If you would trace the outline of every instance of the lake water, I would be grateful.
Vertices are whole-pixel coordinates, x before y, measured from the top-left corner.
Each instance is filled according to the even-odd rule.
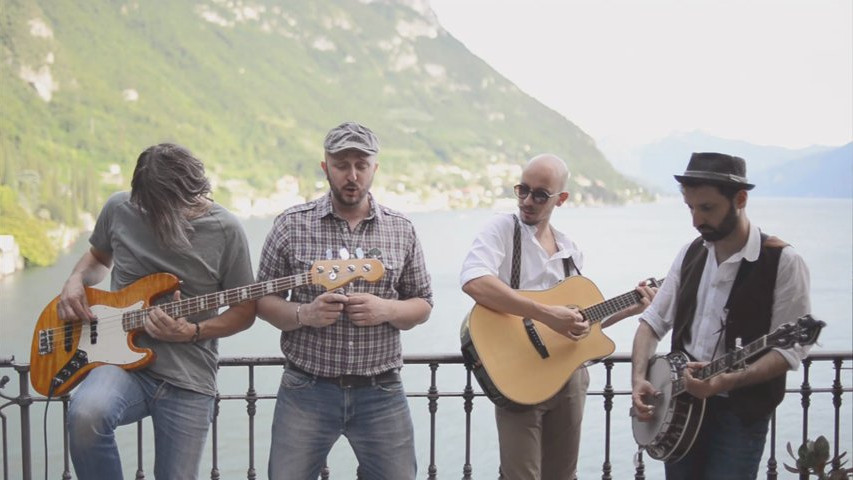
[[[641,278],[665,276],[677,249],[696,235],[681,199],[669,198],[656,203],[614,207],[566,207],[555,210],[553,224],[576,241],[585,254],[584,275],[595,281],[606,299],[630,290]],[[850,350],[853,333],[853,199],[792,199],[751,197],[748,209],[750,219],[765,231],[778,236],[795,246],[810,267],[813,315],[828,323],[815,350]],[[420,236],[433,283],[435,307],[428,322],[402,334],[405,354],[459,352],[458,325],[473,303],[458,287],[459,268],[475,234],[494,212],[478,210],[410,214]],[[28,362],[33,324],[44,306],[56,295],[75,262],[87,247],[85,235],[52,267],[29,270],[0,280],[0,356],[14,355],[18,362]],[[440,478],[459,478],[464,464],[464,413],[461,400],[441,399],[438,406],[436,462]],[[246,404],[241,402],[223,402],[220,419],[220,469],[223,479],[245,478],[248,461]],[[498,457],[492,405],[485,399],[476,400],[473,415],[472,463],[475,479],[496,478]],[[589,397],[584,421],[580,468],[581,478],[601,477],[604,440],[602,397]],[[633,476],[632,454],[635,449],[627,415],[628,399],[620,396],[614,401],[611,461],[614,479]],[[279,355],[277,331],[260,320],[250,330],[220,341],[222,356],[256,356]],[[790,395],[779,411],[778,432],[777,461],[791,463],[783,447],[790,440],[796,448],[800,440],[800,406],[798,397]],[[420,479],[425,477],[429,459],[429,418],[426,400],[412,399],[411,404],[416,427]],[[255,460],[259,478],[265,477],[273,401],[258,403]],[[829,395],[813,395],[809,436],[832,435],[832,407]],[[55,479],[62,466],[60,430],[61,408],[57,403],[49,410],[50,472]],[[334,478],[354,478],[355,459],[343,438],[334,448],[329,460]],[[273,218],[251,218],[243,221],[251,243],[253,261],[256,267],[261,246]],[[122,427],[117,436],[124,455],[126,478],[134,478],[136,428]],[[43,476],[42,429],[42,406],[33,407],[33,457],[35,477]],[[629,352],[637,320],[629,318],[605,331],[615,342],[617,352]],[[20,470],[17,413],[8,408],[3,411],[9,418],[11,472],[14,477]],[[463,380],[462,368],[441,367],[437,386],[442,391],[461,391]],[[407,391],[425,391],[430,384],[426,368],[411,366],[403,370]],[[256,372],[256,388],[260,394],[275,394],[281,370],[271,367]],[[220,389],[223,394],[246,392],[244,370],[220,373]],[[812,387],[831,385],[830,371],[822,362],[812,369]],[[848,408],[843,408],[842,451],[851,452],[851,421]],[[627,366],[613,370],[616,388],[628,389],[630,379]],[[592,368],[591,391],[603,387],[603,368]],[[647,478],[662,478],[660,462],[647,461]],[[152,476],[153,447],[146,450],[146,472]],[[842,383],[848,387],[853,381],[850,369],[843,371]],[[789,374],[789,388],[799,384],[800,373]],[[202,479],[210,463],[209,453],[202,463]],[[16,393],[14,379],[4,393]],[[151,441],[150,425],[146,422],[146,438]],[[669,342],[661,342],[663,352]]]

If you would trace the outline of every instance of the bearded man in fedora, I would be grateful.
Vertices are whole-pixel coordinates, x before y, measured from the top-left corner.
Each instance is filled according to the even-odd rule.
[[[684,385],[688,394],[706,401],[705,413],[694,445],[682,458],[665,464],[666,479],[755,479],[763,452],[770,416],[784,396],[786,371],[797,369],[808,351],[799,345],[786,349],[772,349],[745,368],[701,380],[693,376],[696,369],[734,349],[739,340],[746,345],[786,323],[793,322],[810,311],[808,267],[793,248],[778,238],[765,235],[746,216],[748,193],[755,186],[747,182],[745,161],[741,158],[719,153],[693,153],[683,175],[675,175],[699,237],[682,248],[676,257],[663,285],[648,308],[641,314],[634,340],[632,358],[632,410],[641,422],[652,419],[656,408],[667,408],[654,400],[662,397],[647,379],[648,364],[660,340],[672,329],[671,350],[684,352],[691,359],[683,373]]]

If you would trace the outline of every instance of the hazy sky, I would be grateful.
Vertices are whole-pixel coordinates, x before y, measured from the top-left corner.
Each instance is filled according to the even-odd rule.
[[[599,141],[620,145],[644,144],[673,132],[699,130],[720,137],[794,148],[815,144],[840,145],[853,141],[853,0],[431,0],[432,7],[445,29],[526,92],[564,115]]]

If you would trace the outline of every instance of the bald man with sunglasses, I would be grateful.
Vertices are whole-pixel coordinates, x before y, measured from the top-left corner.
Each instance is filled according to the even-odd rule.
[[[551,288],[566,277],[580,274],[584,259],[579,248],[569,237],[553,228],[549,222],[554,209],[567,201],[569,193],[565,190],[569,172],[564,161],[553,154],[542,154],[530,159],[522,171],[521,183],[513,188],[518,200],[518,215],[496,215],[477,236],[463,264],[460,280],[464,291],[479,304],[500,312],[538,320],[555,331],[573,340],[583,339],[590,332],[590,326],[577,309],[559,305],[547,305],[521,295],[516,290],[543,290]],[[571,377],[564,387],[553,397],[539,404],[521,408],[495,407],[500,449],[500,480],[564,480],[576,478],[576,471],[583,411],[589,380],[587,369],[581,366]],[[640,305],[618,312],[601,325],[606,326],[641,312],[654,296],[654,289],[641,285],[638,289],[643,298]],[[520,270],[514,280],[512,273],[514,234],[517,227],[520,232]]]

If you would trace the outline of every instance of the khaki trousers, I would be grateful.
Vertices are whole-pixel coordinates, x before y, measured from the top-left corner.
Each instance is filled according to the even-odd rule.
[[[500,450],[500,480],[575,480],[580,439],[582,419],[587,390],[589,385],[589,376],[586,367],[581,367],[572,376],[565,386],[551,399],[521,411],[512,411],[504,408],[496,407],[496,416]]]

